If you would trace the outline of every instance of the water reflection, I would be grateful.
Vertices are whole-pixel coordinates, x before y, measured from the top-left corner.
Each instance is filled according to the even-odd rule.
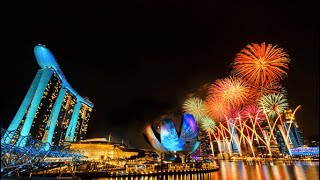
[[[219,161],[220,169],[219,171],[210,173],[186,174],[180,175],[167,175],[160,177],[161,176],[146,177],[133,177],[103,178],[99,178],[99,180],[211,180],[215,179],[228,180],[252,180],[278,179],[285,180],[289,180],[293,179],[302,180],[319,180],[319,162],[269,162],[247,163],[240,161],[233,162],[227,161]]]

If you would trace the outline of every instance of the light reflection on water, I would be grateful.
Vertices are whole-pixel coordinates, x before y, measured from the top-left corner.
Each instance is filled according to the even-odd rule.
[[[283,162],[268,162],[264,163],[262,162],[249,164],[241,161],[230,162],[228,161],[219,161],[220,169],[219,171],[208,173],[189,174],[177,175],[166,175],[161,178],[156,176],[151,177],[129,177],[107,178],[99,178],[96,180],[210,180],[214,179],[229,180],[252,180],[263,180],[267,179],[286,180],[291,180],[295,179],[300,180],[319,180],[319,162],[295,162],[291,163]]]

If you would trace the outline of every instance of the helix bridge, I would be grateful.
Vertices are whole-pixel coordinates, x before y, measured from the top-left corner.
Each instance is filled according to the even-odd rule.
[[[16,131],[12,131],[10,132],[2,128],[1,129],[1,141],[9,135],[14,138],[8,143],[1,142],[1,177],[6,177],[19,176],[22,174],[26,175],[41,171],[48,170],[54,168],[69,166],[76,166],[82,164],[83,162],[82,160],[86,158],[77,151],[71,150],[66,146],[54,146],[44,143],[40,140],[36,140],[28,136],[22,139],[27,143],[23,146],[19,146],[18,140],[20,132]],[[51,148],[46,148],[49,146]]]

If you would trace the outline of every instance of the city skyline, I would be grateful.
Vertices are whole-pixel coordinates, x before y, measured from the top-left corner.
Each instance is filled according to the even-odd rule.
[[[31,11],[21,5],[6,4],[5,49],[5,60],[10,65],[4,70],[9,76],[4,80],[9,87],[5,91],[5,107],[3,116],[2,127],[7,128],[18,109],[33,79],[38,67],[33,52],[33,47],[40,43],[45,44],[55,55],[60,66],[70,83],[81,95],[89,97],[95,105],[89,125],[88,132],[88,137],[98,137],[107,136],[110,131],[116,136],[128,140],[136,146],[147,146],[142,135],[145,126],[155,120],[160,121],[163,115],[172,113],[180,110],[182,115],[182,104],[188,95],[206,84],[229,75],[231,64],[236,53],[250,43],[259,43],[264,42],[276,45],[288,53],[291,60],[289,67],[288,76],[284,81],[284,86],[288,92],[289,107],[293,109],[300,104],[302,108],[296,113],[296,118],[304,136],[319,135],[319,112],[318,41],[318,33],[315,22],[314,7],[292,2],[292,6],[280,5],[274,8],[264,7],[265,13],[269,10],[274,13],[260,16],[265,20],[269,18],[275,20],[270,27],[261,22],[255,22],[259,17],[252,17],[248,11],[236,17],[240,11],[236,8],[238,4],[228,7],[227,3],[219,6],[235,13],[225,17],[218,17],[223,11],[214,6],[206,7],[201,3],[199,9],[193,8],[191,4],[185,3],[183,8],[179,8],[179,4],[171,3],[161,5],[168,11],[162,13],[152,4],[145,3],[140,6],[134,4],[135,9],[141,10],[138,14],[130,8],[121,9],[119,4],[111,4],[115,9],[109,12],[119,11],[112,19],[96,4],[89,5],[79,4],[73,8],[67,4],[59,8],[60,4],[48,4],[46,9],[37,9],[37,6],[30,8],[41,12]],[[250,28],[245,27],[237,29],[241,24],[240,19],[250,17],[254,19]],[[284,9],[282,20],[276,20],[274,14]],[[110,25],[102,23],[105,18]],[[151,12],[148,7],[156,11]]]

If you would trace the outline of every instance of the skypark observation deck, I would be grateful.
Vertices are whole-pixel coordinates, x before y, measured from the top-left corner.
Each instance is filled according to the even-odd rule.
[[[55,58],[51,52],[43,45],[37,45],[34,49],[34,53],[37,61],[40,67],[22,103],[8,128],[6,133],[1,140],[1,143],[10,144],[14,144],[21,147],[26,146],[25,137],[31,136],[33,139],[37,139],[48,144],[47,149],[52,145],[61,146],[65,141],[72,142],[85,138],[88,126],[88,123],[93,106],[93,104],[88,98],[80,96],[71,86],[66,79]]]

